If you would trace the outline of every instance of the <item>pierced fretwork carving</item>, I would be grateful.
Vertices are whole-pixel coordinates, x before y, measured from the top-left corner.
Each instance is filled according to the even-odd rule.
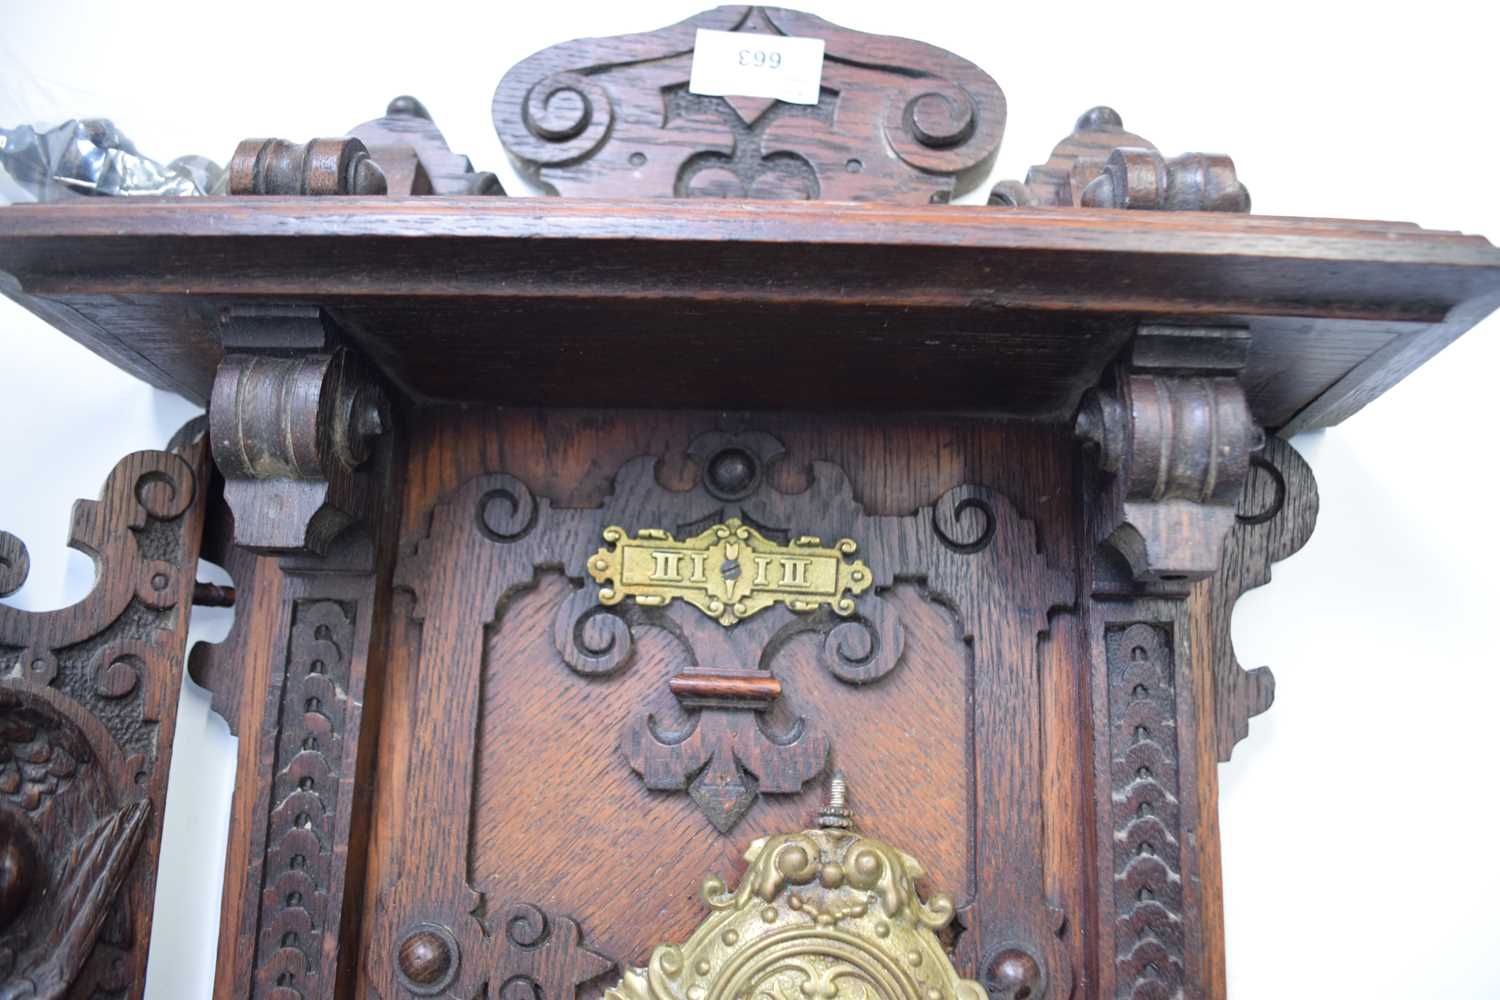
[[[9,997],[138,996],[142,988],[156,874],[156,860],[201,522],[199,487],[208,472],[201,421],[180,434],[176,451],[132,453],[115,466],[99,499],[76,503],[69,543],[94,559],[98,579],[92,591],[75,605],[53,611],[25,612],[0,604],[0,995]],[[19,539],[0,531],[0,594],[11,594],[23,584],[30,559]]]
[[[390,426],[390,412],[382,386],[353,352],[336,344],[320,310],[309,308],[239,309],[228,317],[223,336],[227,352],[216,375],[210,410],[213,456],[225,480],[224,499],[234,514],[235,544],[258,551],[323,553],[338,533],[370,512],[372,486],[366,463]]]
[[[1005,124],[1005,100],[998,86],[979,67],[931,45],[848,30],[801,12],[771,7],[725,6],[657,31],[605,39],[581,39],[545,49],[513,67],[497,86],[492,115],[500,138],[521,170],[552,193],[565,195],[915,201],[944,201],[981,183],[998,148]],[[687,92],[696,32],[699,28],[824,39],[825,49],[819,104],[803,106],[761,98],[703,96]]]
[[[1113,834],[1113,893],[1115,913],[1115,996],[1124,1000],[1184,997],[1184,943],[1181,805],[1179,801],[1177,707],[1170,640],[1165,626],[1146,623],[1110,625],[1105,634],[1109,707],[1110,800]]]
[[[1080,116],[1072,134],[1059,143],[1046,163],[1032,167],[1024,184],[1005,180],[991,189],[990,205],[1052,206],[1187,211],[1249,212],[1250,194],[1238,180],[1232,159],[1220,154],[1189,153],[1167,160],[1148,140],[1124,130],[1119,114],[1101,105]]]

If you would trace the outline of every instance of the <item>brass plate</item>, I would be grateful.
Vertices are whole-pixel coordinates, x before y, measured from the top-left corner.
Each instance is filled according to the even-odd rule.
[[[603,605],[616,605],[629,596],[642,606],[662,606],[677,598],[688,602],[727,627],[779,602],[798,612],[809,612],[826,605],[842,616],[854,612],[854,598],[871,586],[871,572],[862,561],[846,559],[858,549],[852,540],[842,539],[833,547],[823,547],[819,538],[803,535],[786,546],[770,540],[735,517],[681,542],[662,529],[641,529],[632,539],[621,526],[609,526],[602,534],[607,544],[588,561],[588,572],[601,586],[599,598]]]

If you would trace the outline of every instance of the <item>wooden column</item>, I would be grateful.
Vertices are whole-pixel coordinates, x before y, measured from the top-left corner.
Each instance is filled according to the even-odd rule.
[[[389,602],[399,501],[390,487],[397,454],[385,393],[318,310],[257,310],[230,316],[211,416],[216,458],[225,476],[224,499],[213,507],[208,550],[232,573],[241,595],[233,631],[221,645],[195,649],[191,664],[194,678],[214,692],[215,705],[241,740],[228,850],[215,996],[328,998],[347,993],[358,937],[373,742],[379,719],[378,691],[383,652],[370,644]]]

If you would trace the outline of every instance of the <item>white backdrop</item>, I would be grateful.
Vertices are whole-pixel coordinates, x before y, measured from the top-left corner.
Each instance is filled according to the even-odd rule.
[[[1319,477],[1323,515],[1310,544],[1240,603],[1233,632],[1242,662],[1275,669],[1278,699],[1220,773],[1230,992],[1237,999],[1326,996],[1484,998],[1500,997],[1495,716],[1500,677],[1494,643],[1496,542],[1487,522],[1494,484],[1492,373],[1500,369],[1500,320],[1490,320],[1340,428],[1295,439]],[[1022,177],[1092,104],[1107,103],[1169,155],[1193,149],[1232,153],[1259,213],[1406,220],[1500,238],[1500,210],[1492,192],[1500,151],[1494,120],[1495,5],[1451,0],[1410,5],[1301,3],[1105,5],[894,3],[806,0],[802,6],[856,29],[915,37],[950,49],[984,66],[1007,92],[1010,118],[995,177]],[[653,29],[708,6],[708,2],[506,4],[306,4],[264,7],[0,0],[0,124],[111,115],[146,154],[164,159],[194,151],[223,162],[241,137],[334,135],[381,113],[389,98],[408,91],[423,99],[454,147],[517,188],[487,117],[493,88],[507,66],[538,48],[573,36]],[[95,495],[117,456],[162,444],[195,408],[129,379],[9,302],[0,302],[0,525],[27,540],[33,576],[12,603],[34,609],[62,606],[85,593],[93,577],[87,558],[62,548],[72,499]],[[188,684],[179,723],[147,995],[154,1000],[209,996],[234,749],[223,722],[206,711],[207,695]],[[199,612],[195,632],[221,637],[227,619]]]

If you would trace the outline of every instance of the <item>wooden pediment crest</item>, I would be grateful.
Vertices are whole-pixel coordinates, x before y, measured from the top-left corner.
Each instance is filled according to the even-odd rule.
[[[1007,112],[998,84],[974,64],[929,44],[847,30],[805,13],[770,7],[724,6],[656,31],[605,39],[581,39],[550,47],[515,65],[499,83],[491,110],[497,133],[520,170],[553,194],[599,197],[704,197],[940,203],[983,182],[1001,142]],[[822,39],[824,55],[818,104],[800,105],[766,98],[705,96],[688,90],[698,29]]]

